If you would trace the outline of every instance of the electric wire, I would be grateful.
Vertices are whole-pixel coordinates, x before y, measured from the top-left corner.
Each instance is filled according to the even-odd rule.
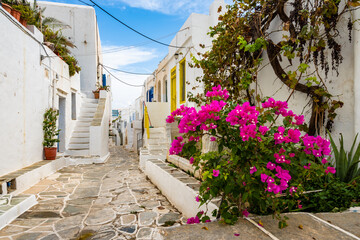
[[[108,70],[104,65],[100,64],[98,65],[102,66],[102,68],[108,72],[113,78],[126,85],[133,87],[144,87],[144,83],[143,85],[138,85],[130,84],[121,80],[115,76],[115,75],[111,73],[112,72]]]
[[[113,15],[97,4],[92,0],[88,0],[92,3],[97,7],[108,15],[115,20],[123,25],[129,29],[142,36],[152,41],[165,46],[175,48],[183,48],[185,47],[181,47],[168,44],[161,42],[144,34],[140,32],[123,22],[119,19],[117,18]]]
[[[89,4],[81,0],[77,0],[80,2],[88,6],[93,7],[95,6],[90,4]]]
[[[145,41],[147,42],[143,42],[130,46],[126,46],[113,48],[102,51],[101,54],[109,54],[124,51],[142,46],[147,45],[152,43],[152,41]],[[189,27],[187,27],[185,28],[180,30],[163,36],[156,39],[158,39],[158,40],[166,38],[175,34],[183,31],[189,29]],[[89,56],[96,55],[96,53],[92,53],[88,54],[79,54],[76,56]]]
[[[153,75],[153,73],[138,73],[126,71],[118,69],[117,69],[104,65],[100,64],[103,66],[114,71],[120,72],[128,74],[137,75]]]

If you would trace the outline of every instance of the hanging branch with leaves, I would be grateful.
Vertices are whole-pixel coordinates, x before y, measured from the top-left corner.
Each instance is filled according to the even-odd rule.
[[[339,42],[339,23],[348,17],[347,24],[349,32],[349,41],[351,41],[352,30],[354,21],[351,16],[351,12],[355,10],[360,4],[358,0],[349,1],[335,0],[296,0],[292,1],[284,0],[234,0],[233,5],[229,6],[227,12],[219,18],[220,22],[215,27],[211,28],[210,36],[214,37],[212,49],[204,54],[200,54],[202,59],[198,61],[193,57],[195,67],[202,68],[204,75],[199,81],[203,82],[205,86],[205,92],[219,84],[228,89],[231,98],[249,101],[252,106],[263,100],[258,92],[258,75],[265,68],[270,66],[277,77],[282,83],[288,87],[290,93],[287,102],[297,92],[304,94],[309,98],[311,106],[311,115],[307,126],[303,129],[311,135],[319,134],[322,128],[331,129],[336,115],[336,110],[344,105],[330,93],[327,86],[327,78],[330,71],[334,72],[338,77],[339,73],[339,67],[343,60],[341,44]],[[190,96],[190,100],[197,102],[200,96]]]

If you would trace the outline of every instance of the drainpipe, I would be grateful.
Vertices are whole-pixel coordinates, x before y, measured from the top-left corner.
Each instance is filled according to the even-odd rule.
[[[354,42],[354,47],[353,52],[354,50],[354,132],[359,134],[360,130],[360,68],[357,66],[360,66],[360,31],[355,30],[360,28],[360,24],[357,20],[353,26]],[[359,19],[360,17],[360,11],[355,9],[354,14],[354,19]]]

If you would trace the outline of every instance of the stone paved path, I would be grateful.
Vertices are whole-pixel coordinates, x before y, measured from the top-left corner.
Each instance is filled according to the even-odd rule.
[[[104,164],[83,165],[66,167],[45,179],[23,194],[36,194],[39,203],[23,214],[6,227],[0,231],[0,240],[33,240],[82,239],[100,240],[121,239],[152,239],[158,226],[179,225],[184,221],[180,213],[175,209],[171,205],[161,193],[146,177],[138,168],[138,158],[136,154],[128,152],[121,147],[111,147],[111,158]]]

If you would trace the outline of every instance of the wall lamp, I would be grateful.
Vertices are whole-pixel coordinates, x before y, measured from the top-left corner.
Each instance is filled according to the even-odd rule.
[[[175,53],[174,58],[175,56],[175,58],[177,61],[179,57],[179,53]]]

